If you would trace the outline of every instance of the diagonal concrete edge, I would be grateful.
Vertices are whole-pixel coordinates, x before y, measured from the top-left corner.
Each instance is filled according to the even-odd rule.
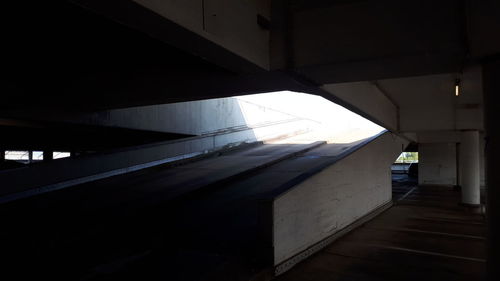
[[[0,197],[0,204],[9,202],[33,196],[74,186],[99,180],[132,172],[160,165],[167,165],[171,166],[183,164],[211,157],[235,150],[243,149],[257,145],[261,145],[263,142],[257,142],[235,147],[231,147],[215,151],[207,154],[201,153],[184,155],[181,157],[172,157],[144,164],[136,165],[83,177],[73,179],[42,186],[18,192],[5,195]],[[243,177],[287,159],[308,151],[326,143],[323,141],[319,141],[307,145],[303,145],[303,148],[292,153],[281,155],[262,164],[224,178],[206,182],[200,184],[194,191],[201,189],[207,190],[211,188]]]
[[[223,179],[215,180],[212,182],[204,184],[199,188],[188,194],[183,195],[185,196],[196,196],[200,192],[206,192],[217,188],[223,185],[243,178],[251,175],[261,170],[269,167],[283,161],[297,156],[311,150],[323,145],[326,144],[326,141],[317,141],[310,144],[304,144],[302,148],[296,151],[287,154],[281,155],[257,166],[251,168],[224,178]]]
[[[298,176],[287,182],[280,187],[274,190],[270,193],[266,195],[266,199],[271,200],[275,199],[277,197],[282,195],[295,186],[327,168],[332,165],[336,163],[340,160],[350,155],[373,141],[379,137],[385,134],[391,132],[385,130],[353,146],[334,157],[330,161],[326,162],[322,165],[306,171]]]

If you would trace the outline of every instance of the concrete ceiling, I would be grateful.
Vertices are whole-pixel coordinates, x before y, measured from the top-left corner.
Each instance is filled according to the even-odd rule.
[[[416,107],[425,110],[426,107],[445,106],[452,106],[456,98],[455,95],[455,80],[457,76],[454,74],[437,74],[435,75],[431,75],[410,77],[390,79],[378,80],[377,82],[386,94],[401,108],[405,108]]]
[[[406,132],[446,131],[470,129],[483,130],[482,117],[483,113],[482,104],[481,67],[472,67],[464,69],[463,73],[447,73],[367,81],[326,84],[321,87],[331,95],[341,99],[351,106],[359,109],[375,122],[393,131]],[[458,77],[460,81],[459,96],[455,96],[455,84]]]
[[[482,114],[483,116],[482,105],[481,72],[476,68],[467,69],[463,74],[459,75],[452,73],[380,80],[376,82],[379,88],[398,108],[399,130],[404,132],[445,131],[467,129],[482,129]],[[455,84],[457,78],[460,78],[459,97],[455,96]]]
[[[8,12],[3,24],[4,46],[1,83],[4,98],[0,110],[40,108],[62,108],[84,111],[193,100],[271,91],[290,90],[324,95],[396,131],[409,122],[396,121],[398,114],[412,119],[420,112],[429,108],[437,109],[429,116],[442,123],[434,128],[466,128],[472,126],[465,121],[480,107],[480,70],[468,78],[467,69],[479,65],[481,61],[500,54],[500,6],[492,1],[425,0],[416,2],[389,0],[275,0],[253,0],[215,1],[187,0],[180,5],[175,1],[133,0],[76,0],[45,2],[31,0],[20,2],[11,1],[3,9]],[[462,72],[463,95],[455,99],[452,92],[455,76]],[[456,123],[458,111],[466,112],[459,127]],[[371,104],[380,107],[374,112],[370,111]],[[439,117],[440,110],[446,113],[444,118]]]

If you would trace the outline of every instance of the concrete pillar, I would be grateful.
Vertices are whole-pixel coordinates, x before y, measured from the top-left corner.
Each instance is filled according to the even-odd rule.
[[[456,143],[456,183],[455,187],[457,187],[461,186],[462,182],[461,175],[461,170],[460,172],[461,167],[460,152],[461,148],[460,143]]]
[[[485,127],[485,148],[486,186],[487,192],[486,199],[487,237],[487,281],[499,280],[500,276],[500,177],[500,131],[498,128],[498,123],[500,119],[500,58],[483,63],[483,70],[484,113]]]
[[[53,151],[51,150],[44,150],[43,153],[43,161],[49,161],[53,160]]]
[[[461,139],[459,162],[460,168],[460,175],[462,194],[462,204],[473,205],[479,206],[480,202],[480,169],[479,136],[479,132],[476,130],[471,130],[462,132]]]

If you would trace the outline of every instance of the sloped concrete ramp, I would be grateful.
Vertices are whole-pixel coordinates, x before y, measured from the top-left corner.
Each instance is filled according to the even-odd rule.
[[[175,167],[159,166],[21,200],[11,202],[0,206],[4,227],[1,232],[5,255],[14,263],[29,267],[30,271],[12,269],[20,275],[49,277],[53,280],[115,280],[119,279],[154,280],[242,280],[271,277],[291,267],[290,261],[308,257],[304,253],[343,231],[391,201],[390,165],[407,142],[386,132],[379,135],[352,143],[334,144],[317,143],[303,144],[269,144],[231,152],[212,158]]]

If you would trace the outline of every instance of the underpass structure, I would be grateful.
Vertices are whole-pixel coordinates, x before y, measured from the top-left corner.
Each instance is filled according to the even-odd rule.
[[[384,131],[379,135],[345,144],[314,142],[307,144],[259,144],[188,163],[178,165],[167,164],[87,183],[29,198],[19,199],[3,205],[2,210],[5,227],[3,241],[10,241],[6,251],[12,260],[34,268],[29,273],[63,280],[83,278],[87,280],[118,279],[134,273],[137,278],[151,274],[154,280],[163,278],[196,279],[209,274],[219,274],[221,279],[228,270],[249,278],[259,274],[280,273],[291,267],[290,261],[296,262],[321,249],[318,245],[327,243],[372,214],[373,210],[388,208],[391,203],[390,175],[363,168],[353,169],[353,165],[370,154],[377,153],[381,156],[392,150],[392,157],[376,164],[386,171],[406,141]],[[328,203],[357,204],[364,199],[357,197],[366,192],[373,192],[371,199],[353,213],[343,206]],[[369,173],[372,181],[363,181],[363,176],[355,175],[362,181],[348,185],[353,173]],[[289,231],[306,231],[312,227],[319,228],[314,236],[292,235]],[[317,198],[306,199],[301,194],[312,189]],[[324,215],[323,221],[315,222],[316,213]],[[185,268],[197,268],[195,276]],[[33,245],[38,249],[37,254],[31,253]],[[17,213],[14,220],[6,214]],[[338,210],[345,210],[345,214],[339,214]],[[371,166],[377,163],[363,162]],[[40,235],[32,236],[37,231]]]
[[[167,250],[170,232],[157,221],[172,220],[172,229],[187,229],[180,232],[194,248],[204,248],[192,238],[205,232],[188,224],[198,220],[194,214],[207,213],[206,224],[223,225],[231,216],[215,216],[220,201],[220,210],[237,217],[247,211],[262,219],[263,227],[250,238],[265,241],[251,254],[236,255],[226,276],[252,271],[253,260],[239,261],[257,254],[260,268],[273,268],[261,278],[275,278],[335,240],[335,234],[363,218],[367,219],[391,202],[390,166],[402,151],[419,151],[417,185],[424,198],[441,197],[465,213],[484,213],[486,253],[471,258],[485,260],[487,271],[474,277],[497,281],[500,271],[500,202],[498,163],[500,140],[497,124],[500,68],[500,4],[496,1],[455,0],[407,2],[391,0],[164,0],[66,0],[46,2],[28,0],[5,3],[1,19],[3,47],[0,83],[2,101],[0,105],[0,202],[6,225],[1,232],[4,244],[11,250],[7,257],[23,256],[14,260],[12,269],[27,263],[38,267],[34,272],[71,278],[113,278],[152,270],[151,279],[167,274],[154,266],[172,262],[172,270],[186,273]],[[367,142],[375,133],[324,126],[323,121],[250,100],[252,94],[275,92],[279,103],[291,105],[289,91],[324,97],[323,104],[334,102],[388,130]],[[146,190],[190,192],[205,184],[218,186],[221,179],[230,179],[223,186],[186,200],[178,206],[189,218],[182,222],[182,214],[153,204],[137,214],[131,202],[162,202],[162,197]],[[260,183],[241,190],[241,210],[225,200],[224,190],[261,176],[283,166],[272,178],[287,180],[269,188],[281,191],[271,196],[258,197]],[[207,273],[222,262],[208,253],[213,249],[179,256],[194,262]],[[105,214],[121,211],[134,218],[129,228],[124,220],[106,226]],[[203,175],[204,168],[185,168],[211,160],[227,166]],[[228,258],[241,248],[225,235],[227,239],[212,248],[228,249]],[[258,142],[282,142],[293,139],[301,144],[265,149]],[[103,256],[84,251],[87,245],[102,246]],[[185,279],[219,279],[219,275],[186,275]],[[241,155],[245,149],[264,151],[260,158]],[[317,141],[329,142],[306,153],[300,150]],[[324,117],[339,126],[350,122],[344,117]],[[259,212],[242,207],[259,197]],[[301,108],[314,112],[320,107],[302,103]],[[54,269],[52,261],[64,262],[67,266]],[[224,162],[226,152],[240,155]],[[80,250],[64,252],[66,243]],[[218,235],[207,230],[206,242]],[[70,158],[52,159],[60,151]],[[72,221],[66,232],[63,221]],[[95,207],[95,215],[85,215]],[[139,229],[155,226],[144,233]]]

